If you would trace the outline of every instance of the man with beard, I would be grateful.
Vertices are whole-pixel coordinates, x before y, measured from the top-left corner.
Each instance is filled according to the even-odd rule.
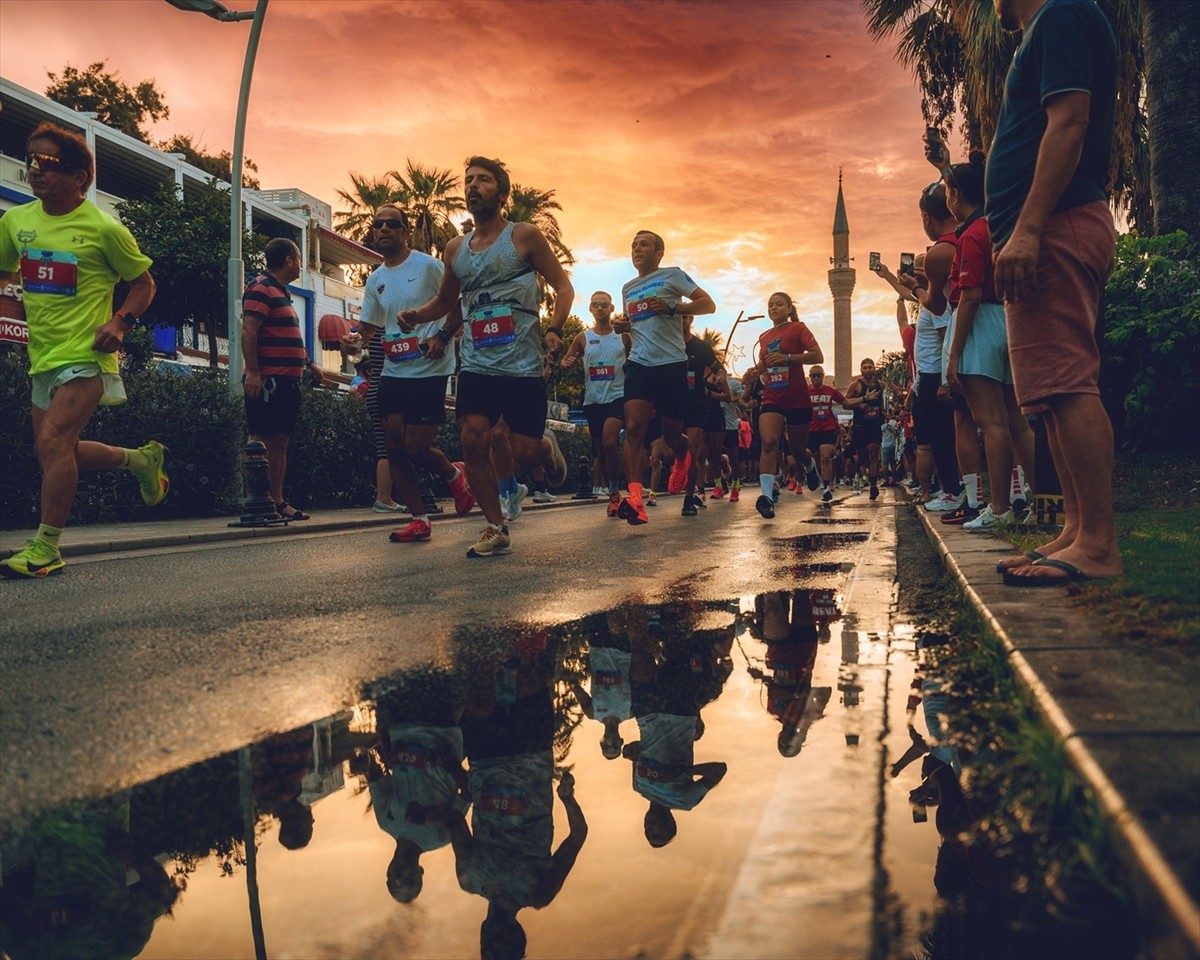
[[[398,319],[404,332],[449,313],[461,297],[463,310],[421,343],[431,359],[439,359],[456,331],[465,325],[456,406],[469,481],[488,524],[477,543],[468,551],[468,557],[487,557],[509,553],[510,541],[501,506],[501,493],[517,497],[522,491],[513,474],[499,481],[491,457],[493,436],[507,427],[515,461],[529,468],[542,462],[561,475],[563,461],[552,435],[544,437],[547,415],[537,277],[541,276],[554,292],[554,314],[544,342],[552,357],[562,348],[561,333],[574,299],[574,289],[545,236],[533,224],[508,222],[500,213],[512,187],[507,169],[498,161],[475,155],[467,160],[464,181],[468,209],[474,219],[474,230],[449,242],[445,255],[447,265],[437,295],[419,308],[404,310]]]
[[[412,230],[405,212],[390,203],[377,209],[371,228],[375,248],[384,258],[384,263],[372,272],[366,283],[359,332],[364,346],[371,344],[377,330],[381,330],[384,361],[377,393],[378,412],[384,426],[385,442],[394,481],[412,518],[407,526],[390,534],[393,542],[429,541],[432,532],[414,468],[421,465],[443,477],[454,494],[456,513],[467,514],[475,502],[461,463],[451,463],[440,449],[431,446],[435,431],[445,418],[446,381],[455,368],[452,352],[435,359],[420,351],[420,340],[441,329],[446,317],[434,319],[423,328],[407,333],[401,330],[397,318],[400,311],[426,301],[437,294],[445,267],[436,258],[410,248]]]

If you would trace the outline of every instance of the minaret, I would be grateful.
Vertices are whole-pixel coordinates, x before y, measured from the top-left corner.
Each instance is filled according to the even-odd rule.
[[[833,255],[830,260],[833,268],[828,271],[828,280],[834,302],[834,382],[838,389],[844,391],[850,384],[853,374],[852,335],[851,326],[851,298],[855,284],[856,272],[850,265],[849,248],[849,230],[842,189],[842,172],[839,168],[838,192],[833,230]]]

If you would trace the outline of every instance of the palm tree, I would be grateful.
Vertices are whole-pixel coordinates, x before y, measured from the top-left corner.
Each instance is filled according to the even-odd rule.
[[[391,174],[375,179],[348,172],[353,191],[336,189],[337,197],[350,208],[346,211],[339,211],[334,214],[334,227],[360,243],[368,239],[375,211],[378,207],[391,203],[403,204],[404,197],[398,185],[389,179]]]
[[[443,254],[448,241],[459,234],[450,218],[450,214],[464,211],[466,207],[464,199],[454,193],[460,186],[460,179],[450,171],[426,167],[407,159],[405,174],[392,170],[386,175],[393,179],[404,196],[405,209],[409,216],[413,230],[411,247],[422,252]]]
[[[862,0],[869,32],[876,41],[895,36],[899,61],[912,69],[922,92],[922,110],[927,124],[940,127],[961,112],[969,147],[987,149],[993,138],[1003,92],[1004,78],[1020,36],[1003,32],[990,4],[972,0]],[[1111,179],[1115,202],[1138,225],[1148,229],[1149,199],[1146,156],[1145,118],[1141,106],[1144,72],[1137,0],[1098,0],[1116,34],[1118,54],[1118,91]]]
[[[542,232],[559,262],[565,268],[575,264],[575,258],[563,241],[561,227],[553,211],[561,211],[562,207],[554,198],[555,190],[542,190],[513,183],[503,212],[506,219],[516,222],[530,222]],[[539,273],[538,278],[540,298],[547,311],[553,308],[553,296]]]

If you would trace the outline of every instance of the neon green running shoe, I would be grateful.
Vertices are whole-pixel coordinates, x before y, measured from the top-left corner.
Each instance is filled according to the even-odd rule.
[[[61,571],[65,564],[58,550],[40,539],[35,538],[27,542],[24,548],[12,556],[0,562],[0,575],[14,579],[18,577],[38,578],[47,576]]]
[[[152,440],[137,449],[151,461],[147,468],[133,472],[138,481],[142,499],[149,506],[158,505],[166,496],[170,487],[170,481],[165,471],[166,448],[158,441]]]

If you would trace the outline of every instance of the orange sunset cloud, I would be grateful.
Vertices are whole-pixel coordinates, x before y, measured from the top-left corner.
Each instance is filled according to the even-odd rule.
[[[740,310],[761,314],[772,290],[789,291],[832,362],[832,302],[827,281],[839,167],[843,172],[857,285],[853,301],[855,360],[899,348],[893,292],[866,269],[868,251],[879,250],[894,269],[900,250],[924,250],[916,199],[935,174],[921,156],[922,121],[917,88],[888,45],[871,43],[860,6],[852,0],[744,0],[740,2],[574,2],[271,0],[254,74],[246,147],[264,187],[298,187],[337,206],[334,190],[349,187],[348,170],[374,177],[412,160],[458,171],[465,156],[477,152],[503,159],[519,183],[556,191],[564,240],[574,253],[575,312],[586,318],[586,299],[595,288],[616,291],[632,275],[628,244],[636,228],[650,228],[667,238],[666,263],[683,266],[717,301],[718,313],[703,323],[726,334]],[[0,61],[4,77],[42,93],[48,71],[105,60],[129,85],[152,77],[172,110],[151,135],[192,134],[210,151],[229,150],[248,24],[219,23],[153,0],[5,2],[0,3]],[[761,326],[742,325],[735,341],[748,350]],[[229,0],[233,9],[253,9],[249,0]]]

